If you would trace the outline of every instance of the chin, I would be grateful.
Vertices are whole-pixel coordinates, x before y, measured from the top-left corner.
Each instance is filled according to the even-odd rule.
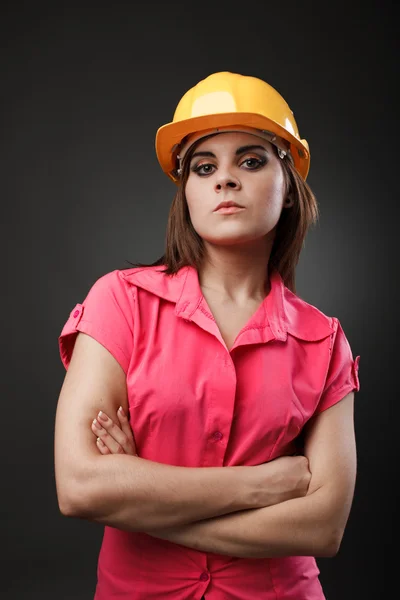
[[[247,244],[259,241],[260,236],[255,237],[251,236],[237,235],[233,235],[229,236],[225,235],[226,236],[216,237],[201,236],[204,242],[211,244],[215,246],[231,246],[243,244]]]
[[[208,231],[197,231],[198,235],[206,242],[210,244],[223,246],[228,245],[233,245],[254,243],[258,242],[266,237],[270,231],[259,230],[253,231],[245,231],[230,231],[220,232],[220,235],[213,235]]]

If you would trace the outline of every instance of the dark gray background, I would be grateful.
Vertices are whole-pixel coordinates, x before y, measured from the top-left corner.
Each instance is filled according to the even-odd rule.
[[[227,70],[260,77],[275,87],[288,102],[311,149],[311,168],[308,180],[320,204],[320,222],[307,236],[297,273],[298,294],[341,322],[355,355],[360,354],[361,391],[356,396],[356,429],[358,445],[358,475],[354,503],[340,551],[335,558],[318,560],[327,600],[387,599],[394,544],[391,540],[396,502],[392,473],[397,470],[397,346],[394,341],[399,322],[397,314],[398,146],[398,110],[394,92],[398,55],[395,48],[394,5],[390,2],[342,3],[293,2],[183,3],[87,3],[54,2],[46,4],[14,2],[3,5],[0,21],[2,109],[1,159],[2,261],[6,278],[1,292],[3,324],[2,381],[3,418],[2,521],[3,574],[0,595],[7,600],[33,599],[90,600],[94,592],[97,558],[102,536],[101,525],[60,516],[55,491],[53,455],[55,409],[65,372],[58,353],[57,337],[76,302],[81,302],[96,279],[112,269],[130,267],[128,261],[153,261],[163,253],[166,220],[175,187],[160,170],[153,148],[156,128],[171,120],[177,102],[187,89],[212,72]]]

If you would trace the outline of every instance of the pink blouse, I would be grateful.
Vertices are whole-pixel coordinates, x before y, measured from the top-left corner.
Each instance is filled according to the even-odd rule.
[[[237,336],[232,349],[228,350],[201,290],[196,269],[184,266],[174,277],[163,274],[161,266],[112,271],[96,280],[83,302],[75,305],[59,337],[60,356],[67,370],[78,331],[93,337],[115,357],[126,374],[130,423],[134,433],[138,453],[142,458],[172,465],[194,467],[256,465],[296,451],[296,439],[308,419],[335,404],[351,391],[359,391],[358,366],[360,356],[353,360],[351,349],[337,318],[328,316],[293,293],[286,287],[277,271],[271,271],[271,291]],[[243,558],[198,551],[139,532],[126,532],[106,525],[98,561],[95,600],[159,600],[167,597],[175,600],[200,599],[204,593],[208,600],[323,600],[324,596],[318,576],[319,571],[314,557]]]

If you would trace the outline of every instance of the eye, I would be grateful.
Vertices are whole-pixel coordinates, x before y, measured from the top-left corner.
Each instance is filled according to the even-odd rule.
[[[208,175],[212,173],[212,169],[216,166],[210,163],[203,163],[203,164],[192,167],[191,170],[200,176],[204,176]]]
[[[263,157],[248,157],[241,162],[238,166],[246,165],[246,170],[258,170],[267,163],[267,159]],[[213,170],[217,167],[211,163],[202,163],[191,167],[191,171],[196,173],[199,177],[204,177],[213,173]]]
[[[267,162],[265,158],[248,157],[240,164],[246,164],[249,168],[249,170],[255,170],[262,167]]]

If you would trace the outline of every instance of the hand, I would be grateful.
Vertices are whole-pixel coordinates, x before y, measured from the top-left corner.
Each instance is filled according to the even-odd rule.
[[[101,454],[105,455],[110,454],[126,454],[138,456],[135,442],[132,430],[127,417],[121,406],[117,412],[118,424],[114,423],[110,417],[100,410],[96,419],[94,419],[91,425],[92,431],[97,438],[96,444]]]
[[[260,508],[270,506],[291,499],[302,497],[307,495],[311,476],[308,459],[304,456],[282,456],[265,463],[250,467],[235,467],[242,470],[247,484],[247,488],[251,490],[252,505],[251,508]]]

